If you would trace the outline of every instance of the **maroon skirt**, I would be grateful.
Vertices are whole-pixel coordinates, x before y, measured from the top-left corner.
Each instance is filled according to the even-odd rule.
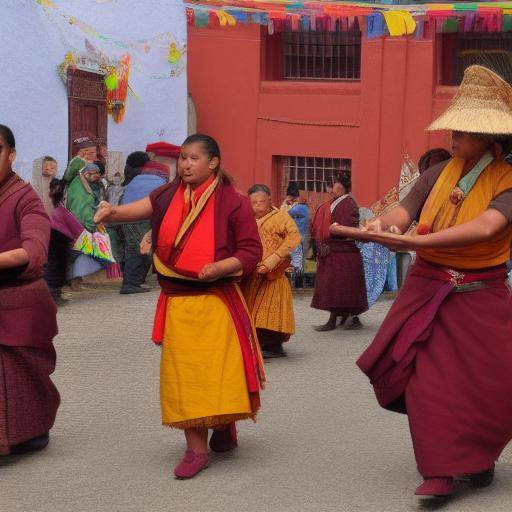
[[[362,257],[358,249],[354,247],[353,251],[337,252],[331,252],[325,257],[318,258],[318,263],[314,294],[311,305],[312,308],[328,311],[340,315],[359,315],[368,309],[366,287]]]
[[[512,295],[506,283],[505,269],[496,269],[449,276],[439,268],[420,260],[413,267],[402,290],[381,327],[374,341],[360,358],[358,364],[371,380],[379,403],[385,408],[408,414],[413,444],[419,471],[424,477],[447,476],[480,472],[491,467],[512,437]]]
[[[54,423],[58,407],[60,403],[60,396],[50,377],[55,368],[56,356],[54,348],[51,344],[47,348],[19,347],[0,345],[0,455],[8,455],[13,446],[44,434],[50,430]]]

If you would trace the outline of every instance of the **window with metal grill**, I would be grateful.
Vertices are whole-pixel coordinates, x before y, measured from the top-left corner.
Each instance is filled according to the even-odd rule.
[[[361,33],[357,20],[350,25],[347,23],[340,25],[337,31],[329,32],[314,31],[302,32],[285,31],[281,34],[282,68],[282,80],[359,80],[361,72]]]
[[[512,83],[512,33],[454,33],[452,34],[442,34],[438,36],[439,59],[440,69],[439,84],[453,86],[460,85],[466,68],[475,64],[487,67],[503,77],[507,82]]]
[[[293,156],[283,156],[278,158],[278,165],[280,169],[282,198],[286,195],[286,189],[289,184],[294,183],[298,185],[299,189],[304,191],[321,193],[327,191],[327,186],[331,186],[335,178],[342,172],[351,172],[351,160],[340,158],[305,157]]]

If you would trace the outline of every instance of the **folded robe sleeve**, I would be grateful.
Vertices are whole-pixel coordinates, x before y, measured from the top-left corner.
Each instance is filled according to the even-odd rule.
[[[16,209],[16,217],[20,232],[21,247],[27,252],[29,260],[19,277],[24,280],[30,280],[39,278],[42,274],[47,261],[51,227],[49,218],[46,213],[42,202],[33,189],[30,189],[20,200]]]
[[[285,220],[283,232],[284,238],[282,243],[276,251],[275,251],[278,256],[283,259],[289,256],[301,243],[301,236],[299,231],[295,222],[289,214],[285,212],[282,212],[283,217]]]

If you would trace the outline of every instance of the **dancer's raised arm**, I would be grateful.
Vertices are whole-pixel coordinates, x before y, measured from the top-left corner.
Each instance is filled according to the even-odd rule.
[[[138,201],[120,206],[114,206],[105,201],[100,202],[96,213],[93,220],[97,223],[103,222],[114,223],[127,223],[150,219],[153,213],[153,209],[149,197],[147,197]]]

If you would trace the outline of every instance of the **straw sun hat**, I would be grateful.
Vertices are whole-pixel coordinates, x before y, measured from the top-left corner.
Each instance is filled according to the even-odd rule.
[[[494,72],[482,66],[473,65],[467,68],[462,82],[451,106],[436,120],[426,129],[430,131],[439,130],[449,130],[482,134],[512,134],[512,87]]]

